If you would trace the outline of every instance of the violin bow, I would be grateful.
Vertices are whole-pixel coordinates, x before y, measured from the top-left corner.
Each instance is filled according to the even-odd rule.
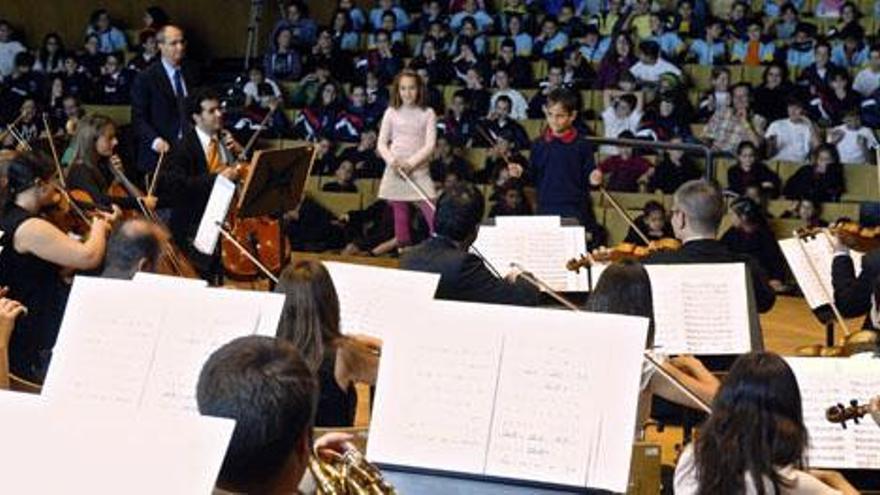
[[[405,181],[430,208],[434,212],[436,212],[436,203],[428,195],[425,190],[414,181],[412,179],[406,172],[400,169],[396,169],[398,173]],[[500,273],[492,264],[475,246],[471,245],[468,249],[481,260],[494,275],[499,279],[503,278]]]
[[[45,111],[42,115],[43,124],[48,137],[49,145],[58,177],[59,182],[63,188],[67,188],[66,179],[63,172],[55,145],[52,136],[51,129]]]
[[[511,262],[510,267],[520,271],[518,277],[522,278],[535,287],[544,291],[561,304],[572,311],[578,312],[582,311],[576,305],[556,291],[543,281],[529,274],[523,266],[515,262]]]
[[[277,106],[270,109],[264,117],[258,126],[254,131],[242,150],[236,158],[240,161],[246,161],[247,155],[255,144],[258,137],[266,127],[269,121],[275,113]]]
[[[711,414],[712,411],[711,406],[677,378],[666,370],[650,353],[649,351],[644,351],[644,359],[651,364],[657,372],[669,380],[670,383],[698,405],[706,412]]]
[[[599,186],[599,191],[614,209],[636,233],[647,245],[650,245],[651,241],[635,223],[628,214],[616,200],[606,189],[604,186]]]
[[[23,118],[25,114],[20,113],[18,117],[12,122],[6,125],[6,129],[0,134],[0,143],[5,139],[7,135],[13,135],[14,138],[13,131],[14,129]]]
[[[163,165],[165,156],[165,152],[160,152],[155,169],[149,184],[147,192],[147,196],[152,196],[155,189],[162,165]]]
[[[7,126],[7,130],[8,134],[12,136],[20,147],[25,151],[33,151],[32,146],[17,132],[16,128],[10,125],[11,126]]]

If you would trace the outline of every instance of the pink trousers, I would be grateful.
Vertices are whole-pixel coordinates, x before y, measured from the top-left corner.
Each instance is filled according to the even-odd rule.
[[[410,228],[410,202],[402,201],[389,201],[393,213],[395,237],[399,247],[409,246],[412,242]],[[434,212],[430,205],[424,201],[415,202],[422,214],[428,226],[430,234],[434,233]]]

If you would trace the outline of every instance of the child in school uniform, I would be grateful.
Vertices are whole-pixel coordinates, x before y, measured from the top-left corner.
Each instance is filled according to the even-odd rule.
[[[548,93],[545,111],[547,130],[533,144],[530,155],[530,172],[537,191],[537,215],[555,215],[576,219],[587,229],[588,245],[600,245],[604,234],[594,217],[589,190],[592,175],[598,176],[593,158],[593,149],[583,134],[574,127],[578,112],[577,96],[569,90],[558,88]],[[509,168],[511,177],[518,178],[524,174],[524,166],[512,162]]]

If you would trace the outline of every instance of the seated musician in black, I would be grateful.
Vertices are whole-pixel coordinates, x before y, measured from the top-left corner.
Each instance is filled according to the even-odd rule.
[[[145,220],[137,219],[124,222],[111,236],[107,245],[107,251],[101,276],[106,278],[125,279],[130,279],[138,272],[155,272],[160,252],[159,236],[164,234],[155,223]]]
[[[215,282],[219,274],[219,257],[205,255],[195,250],[192,245],[217,175],[221,175],[235,182],[239,175],[239,169],[234,166],[235,158],[231,149],[239,146],[228,136],[221,138],[220,132],[223,128],[223,113],[218,95],[209,89],[197,89],[186,99],[187,111],[194,125],[185,131],[181,140],[174,148],[166,166],[159,174],[159,194],[172,210],[169,227],[176,243],[180,246],[202,277]]]
[[[281,339],[262,336],[248,336],[236,339],[219,348],[208,359],[200,373],[196,393],[199,412],[204,415],[235,419],[236,425],[219,474],[214,494],[251,493],[296,493],[296,488],[307,469],[314,412],[318,395],[317,381],[294,345]]]
[[[54,184],[55,169],[45,157],[32,153],[25,153],[14,157],[2,164],[6,172],[6,196],[0,210],[0,248],[0,285],[9,287],[8,296],[24,304],[28,309],[28,315],[17,322],[9,347],[10,369],[16,376],[40,383],[45,375],[61,323],[69,288],[61,274],[62,270],[91,270],[99,267],[105,255],[106,239],[119,213],[118,207],[113,214],[96,212],[84,241],[79,242],[40,215],[54,204],[57,193]]]
[[[314,487],[317,481],[306,471],[312,451],[322,454],[333,452],[339,457],[353,447],[353,435],[341,432],[327,432],[311,443],[314,413],[318,396],[317,381],[296,347],[283,339],[252,335],[233,340],[213,352],[202,368],[196,388],[196,396],[199,412],[204,415],[234,419],[236,424],[217,479],[213,495],[254,494],[299,494],[298,486]]]
[[[495,276],[478,256],[467,251],[476,238],[479,226],[484,214],[484,200],[482,195],[472,184],[460,183],[446,189],[437,202],[435,235],[410,250],[402,257],[400,265],[402,269],[439,273],[441,276],[435,298],[477,302],[533,306],[538,303],[539,293],[534,287],[513,273],[502,279]]]
[[[714,184],[704,180],[695,180],[684,183],[674,194],[674,201],[671,213],[671,222],[675,235],[683,244],[681,249],[658,251],[650,255],[644,262],[657,264],[745,262],[747,266],[754,292],[757,311],[763,313],[769,311],[775,303],[775,294],[768,284],[768,278],[758,262],[747,255],[734,253],[716,239],[717,234],[724,212],[724,202],[719,188]]]
[[[876,312],[877,304],[880,300],[880,249],[869,250],[862,259],[862,270],[856,277],[854,264],[847,247],[842,243],[838,237],[833,236],[834,250],[834,257],[832,263],[832,281],[834,301],[840,313],[846,318],[867,315],[862,328],[880,330],[880,323],[877,316],[871,314],[872,307]]]
[[[78,121],[74,143],[74,158],[66,177],[66,184],[69,190],[80,190],[86,192],[94,203],[102,207],[107,207],[114,204],[123,209],[139,209],[137,200],[126,193],[120,196],[110,196],[109,190],[114,181],[113,167],[122,165],[114,155],[114,151],[118,143],[116,124],[108,117],[96,114],[84,117]],[[156,208],[156,197],[144,197],[144,205],[151,209]]]

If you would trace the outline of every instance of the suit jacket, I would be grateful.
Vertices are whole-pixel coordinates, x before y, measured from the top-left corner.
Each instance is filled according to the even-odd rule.
[[[832,281],[834,301],[840,312],[845,318],[853,317],[868,313],[871,306],[871,299],[880,275],[880,250],[874,250],[867,253],[862,260],[862,270],[858,277],[855,276],[854,264],[850,256],[835,256],[832,263]],[[868,316],[864,327],[869,328],[873,327]]]
[[[645,258],[645,263],[660,264],[719,263],[729,263],[742,262],[746,264],[749,277],[753,286],[756,304],[758,312],[763,313],[769,311],[775,303],[775,294],[767,283],[767,275],[756,260],[747,255],[731,252],[721,241],[705,239],[686,242],[680,250],[658,251]]]
[[[216,175],[208,172],[207,158],[194,128],[188,128],[179,143],[174,147],[160,176],[158,196],[162,198],[163,205],[169,206],[172,210],[169,227],[176,241],[182,245],[189,246],[196,233],[215,180]]]
[[[442,299],[488,303],[533,306],[538,305],[539,291],[523,280],[519,280],[515,283],[510,283],[496,277],[489,271],[480,258],[473,254],[461,251],[451,240],[436,236],[425,241],[408,252],[402,257],[400,265],[402,269],[437,273],[441,275],[435,298]]]
[[[152,149],[151,144],[159,136],[173,145],[177,141],[181,126],[188,127],[188,122],[182,123],[177,101],[172,84],[161,61],[157,61],[135,77],[131,92],[131,119],[137,143],[138,168],[145,172],[152,171],[156,164],[158,156]],[[192,94],[198,83],[196,71],[186,64],[182,64],[182,73],[187,94]]]

